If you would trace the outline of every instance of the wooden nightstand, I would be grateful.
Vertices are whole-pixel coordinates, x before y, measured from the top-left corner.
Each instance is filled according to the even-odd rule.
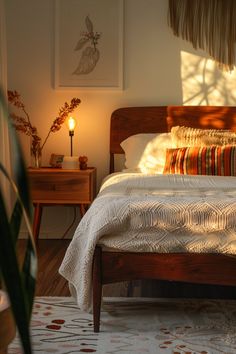
[[[81,215],[84,215],[87,206],[91,204],[96,194],[96,168],[89,168],[85,170],[70,170],[50,168],[29,168],[28,172],[31,192],[31,196],[34,207],[33,233],[36,241],[38,240],[43,206],[56,205],[78,205],[80,208]]]

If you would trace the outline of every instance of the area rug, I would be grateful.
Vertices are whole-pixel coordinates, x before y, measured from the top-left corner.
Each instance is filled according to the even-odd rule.
[[[127,298],[113,298],[105,299],[101,315],[101,333],[93,333],[93,323],[91,314],[84,313],[79,310],[71,297],[37,297],[35,301],[31,328],[33,353],[62,353],[66,354],[73,353],[127,353],[200,354],[236,353],[236,300],[190,300]],[[8,349],[10,354],[18,354],[22,353],[19,340],[17,337]]]

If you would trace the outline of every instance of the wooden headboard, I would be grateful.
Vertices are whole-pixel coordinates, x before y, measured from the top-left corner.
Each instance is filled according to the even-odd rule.
[[[236,107],[228,106],[154,106],[150,107],[131,107],[121,108],[114,111],[111,116],[110,135],[110,172],[114,172],[114,154],[123,154],[124,152],[120,145],[120,143],[128,137],[135,134],[142,133],[151,133],[166,132],[170,131],[172,126],[182,125],[190,127],[206,129],[228,129],[236,131]]]

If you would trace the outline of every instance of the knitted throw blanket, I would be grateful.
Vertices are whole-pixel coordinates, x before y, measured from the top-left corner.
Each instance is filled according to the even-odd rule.
[[[59,270],[60,274],[68,280],[71,292],[81,309],[87,311],[91,311],[92,299],[91,275],[93,255],[96,244],[122,251],[149,252],[195,252],[236,254],[236,177],[174,175],[145,175],[128,173],[112,174],[104,183],[97,197],[81,221],[68,248]]]

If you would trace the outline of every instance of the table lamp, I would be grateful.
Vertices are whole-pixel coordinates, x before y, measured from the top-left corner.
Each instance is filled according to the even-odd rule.
[[[63,169],[78,169],[79,167],[79,165],[78,156],[73,156],[73,141],[74,131],[77,123],[74,117],[69,117],[67,121],[67,125],[69,130],[70,142],[70,156],[64,156],[62,166]]]
[[[67,122],[68,127],[69,131],[69,135],[71,139],[70,138],[71,144],[70,143],[71,148],[71,156],[73,156],[73,142],[74,130],[76,126],[76,122],[77,123],[75,119],[73,117],[69,117],[68,121]]]

